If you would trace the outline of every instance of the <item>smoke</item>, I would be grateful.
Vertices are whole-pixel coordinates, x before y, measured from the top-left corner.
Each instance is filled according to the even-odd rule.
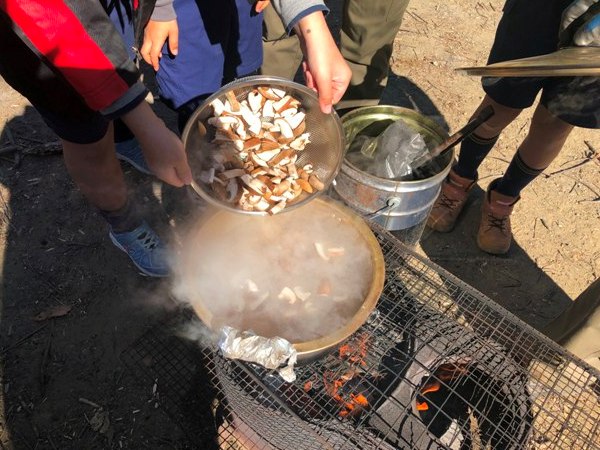
[[[216,331],[226,326],[268,337],[280,336],[291,342],[302,342],[318,338],[333,332],[348,322],[360,307],[370,286],[373,271],[370,247],[348,220],[338,215],[325,202],[312,202],[303,207],[271,217],[259,217],[220,211],[214,216],[193,222],[182,240],[184,244],[174,259],[174,272],[173,297],[192,307],[210,328]],[[191,331],[187,330],[193,340],[199,340]]]
[[[197,319],[193,319],[183,324],[179,325],[174,334],[179,337],[196,343],[201,347],[211,347],[215,345],[218,340],[219,336],[207,328]]]

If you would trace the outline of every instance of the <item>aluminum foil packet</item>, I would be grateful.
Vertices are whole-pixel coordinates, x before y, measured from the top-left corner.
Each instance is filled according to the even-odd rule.
[[[256,335],[248,331],[240,331],[231,327],[225,326],[221,329],[221,335],[219,341],[219,347],[224,357],[232,359],[238,359],[259,364],[264,367],[271,370],[277,370],[281,377],[288,382],[295,382],[296,376],[294,369],[297,359],[297,352],[290,342],[282,338],[278,337],[268,338]]]

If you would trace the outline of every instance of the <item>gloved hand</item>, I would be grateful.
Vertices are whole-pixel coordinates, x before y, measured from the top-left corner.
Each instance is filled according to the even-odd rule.
[[[585,21],[575,32],[573,36],[573,44],[580,46],[600,46],[600,11]],[[591,7],[599,3],[600,0],[576,0],[565,9],[562,15],[561,32],[565,30],[571,23],[587,11]]]

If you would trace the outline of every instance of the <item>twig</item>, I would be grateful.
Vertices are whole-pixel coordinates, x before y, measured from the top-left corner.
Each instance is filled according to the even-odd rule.
[[[40,368],[39,372],[40,380],[39,378],[41,392],[45,392],[45,388],[47,384],[47,375],[45,370],[48,364],[48,359],[49,359],[52,341],[52,333],[54,329],[54,320],[51,320],[51,325],[50,336],[45,347],[40,364]]]
[[[510,164],[510,161],[507,160],[499,157],[491,156],[490,157],[490,158],[498,160],[503,162],[506,163]]]
[[[16,145],[16,142],[13,135],[11,130],[8,124],[6,124],[4,128],[4,131],[11,145]]]
[[[78,400],[79,402],[95,408],[100,409],[101,409],[101,406],[85,398],[81,397]]]
[[[539,219],[535,218],[534,220],[533,235],[534,240],[536,235],[537,220]]]
[[[594,157],[594,156],[599,154],[595,147],[588,141],[586,140],[584,140],[584,142],[592,154],[591,153],[590,158]]]
[[[547,177],[565,172],[576,168],[584,165],[593,160],[593,158],[589,158],[582,161],[574,165],[552,172],[548,174],[546,174]]]
[[[590,185],[583,181],[572,177],[572,176],[563,173],[563,175],[579,183],[587,188],[593,193],[595,194],[597,198],[600,198],[600,194],[593,188]]]
[[[51,445],[53,449],[58,450],[51,438],[50,436],[47,436],[47,439],[50,444]]]
[[[31,332],[13,344],[5,348],[0,351],[0,356],[2,356],[8,352],[8,351],[13,349],[17,347],[30,338],[41,331],[48,326],[48,322],[35,330]]]

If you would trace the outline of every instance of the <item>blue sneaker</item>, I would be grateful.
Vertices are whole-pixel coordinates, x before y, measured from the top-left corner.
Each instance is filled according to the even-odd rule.
[[[160,239],[147,223],[143,221],[142,225],[129,232],[121,233],[115,233],[111,230],[109,233],[111,240],[116,246],[127,254],[139,270],[145,275],[155,277],[164,277],[170,274],[167,249]]]
[[[137,140],[133,138],[126,141],[115,143],[116,155],[118,159],[125,161],[144,174],[153,175],[146,162],[142,151]]]

